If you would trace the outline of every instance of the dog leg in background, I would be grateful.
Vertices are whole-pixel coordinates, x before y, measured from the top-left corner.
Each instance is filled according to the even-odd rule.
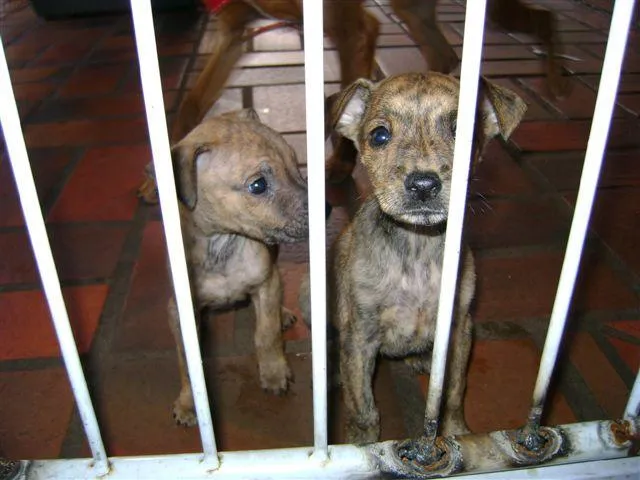
[[[338,50],[341,76],[341,87],[344,88],[360,78],[372,78],[375,60],[375,51],[381,23],[370,13],[365,9],[361,0],[331,0],[327,7],[328,26],[327,31],[335,43]],[[357,153],[351,141],[341,137],[333,137],[334,149],[333,153],[326,161],[326,179],[335,184],[341,183],[350,176],[355,166]],[[325,108],[326,116],[326,124],[330,125],[331,100],[329,98]]]
[[[260,17],[254,8],[244,2],[234,1],[225,5],[218,13],[212,51],[202,72],[198,77],[194,86],[185,96],[178,109],[171,132],[171,140],[172,144],[179,141],[201,122],[207,112],[218,99],[233,69],[243,52],[243,38],[247,25]],[[153,204],[158,202],[157,188],[152,163],[145,168],[145,179],[138,190],[138,197],[142,198],[146,203]]]
[[[221,95],[224,86],[243,52],[243,36],[247,26],[250,22],[260,18],[254,8],[243,2],[235,1],[226,4],[217,14],[213,42],[213,49],[202,72],[198,77],[194,86],[186,95],[180,105],[173,127],[171,137],[174,142],[181,139],[200,123],[206,113]]]
[[[193,426],[197,424],[197,419],[194,407],[194,403],[190,381],[186,364],[186,360],[183,341],[179,323],[179,318],[175,300],[173,297],[169,301],[168,308],[169,320],[169,324],[176,343],[179,370],[181,386],[180,394],[173,404],[173,418],[177,424],[187,426]]]
[[[429,69],[437,72],[448,73],[455,69],[459,63],[459,58],[438,27],[436,11],[437,0],[392,0],[391,5],[396,14],[407,26],[413,39],[417,42],[423,56],[427,62]]]
[[[272,393],[280,394],[285,392],[288,388],[288,383],[293,378],[284,355],[284,347],[281,332],[283,327],[282,314],[282,286],[280,276],[276,266],[272,270],[270,278],[261,285],[256,292],[251,295],[252,302],[255,308],[256,316],[255,344],[260,374],[260,381],[262,388]]]
[[[558,35],[555,14],[549,10],[527,5],[520,0],[489,0],[488,13],[491,20],[505,30],[511,32],[518,32],[536,36],[543,43],[548,55],[544,60],[545,64],[548,88],[555,97],[562,97],[570,92],[570,82],[562,74],[563,63],[559,55],[562,53]]]

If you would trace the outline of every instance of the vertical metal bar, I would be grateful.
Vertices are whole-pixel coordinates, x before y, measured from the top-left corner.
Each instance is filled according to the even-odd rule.
[[[628,419],[634,417],[640,416],[640,370],[639,370],[627,403],[624,414],[624,418]]]
[[[308,177],[313,180],[308,183],[309,206],[310,266],[310,283],[312,330],[312,364],[314,431],[314,456],[320,461],[328,457],[327,392],[326,299],[325,209],[324,131],[323,8],[322,1],[314,0],[303,0],[304,24],[305,92]]]
[[[538,425],[561,342],[583,250],[585,238],[590,218],[613,112],[631,17],[635,0],[617,0],[615,3],[595,109],[589,137],[576,205],[555,300],[533,395],[533,403],[529,418],[530,425]]]
[[[169,260],[187,363],[204,455],[204,461],[215,469],[219,464],[199,345],[181,228],[174,177],[173,173],[156,45],[151,5],[150,0],[131,0],[132,13],[148,127],[168,251]]]
[[[452,183],[448,215],[441,285],[431,370],[425,416],[425,436],[432,441],[436,436],[445,376],[448,347],[457,288],[457,279],[461,248],[461,239],[466,201],[466,195],[473,142],[473,136],[481,60],[486,0],[474,0],[467,3],[465,18],[464,39],[462,57],[460,91],[458,109],[457,127],[452,176]]]
[[[109,471],[109,465],[96,416],[91,400],[68,316],[39,201],[28,157],[10,77],[3,44],[0,38],[0,120],[24,216],[42,284],[50,311],[61,352],[84,429],[93,457],[95,473],[99,475],[106,475]]]

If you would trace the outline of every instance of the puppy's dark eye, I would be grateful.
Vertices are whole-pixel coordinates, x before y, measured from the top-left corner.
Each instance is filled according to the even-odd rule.
[[[264,177],[259,177],[252,182],[248,187],[249,193],[256,195],[260,195],[264,193],[267,189],[267,182]]]
[[[387,128],[383,126],[379,126],[372,130],[370,134],[370,145],[373,147],[380,147],[386,145],[391,139],[391,133]]]

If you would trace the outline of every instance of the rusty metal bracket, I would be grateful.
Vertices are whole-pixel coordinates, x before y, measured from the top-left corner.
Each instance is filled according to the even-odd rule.
[[[399,478],[414,478],[418,479],[443,477],[457,473],[462,470],[463,464],[461,449],[459,444],[454,437],[437,437],[433,444],[425,436],[420,438],[401,441],[383,442],[369,446],[371,452],[378,460],[380,469],[387,476]]]
[[[564,455],[569,447],[567,438],[560,428],[542,427],[537,427],[532,430],[528,426],[516,431],[496,432],[492,436],[497,445],[501,446],[504,454],[513,460],[513,464],[519,466],[526,466],[539,464],[552,459],[560,455]]]

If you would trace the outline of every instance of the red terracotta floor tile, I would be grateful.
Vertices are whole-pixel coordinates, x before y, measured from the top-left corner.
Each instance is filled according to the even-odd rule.
[[[575,119],[588,119],[592,118],[594,112],[596,97],[596,93],[591,89],[580,82],[576,81],[572,81],[572,88],[568,96],[560,99],[551,97],[547,90],[546,79],[540,78],[533,78],[529,79],[522,79],[522,82],[528,87],[533,90],[547,102],[552,105],[558,110],[570,118]],[[627,112],[617,107],[614,112],[614,117],[621,117],[628,116]]]
[[[107,227],[95,225],[87,226],[49,226],[49,238],[60,280],[95,279],[109,278],[115,269],[124,241],[127,230],[121,227]],[[36,283],[40,280],[38,275],[30,241],[25,231],[0,233],[0,251],[12,254],[0,256],[0,284]]]
[[[147,128],[146,121],[142,118],[135,119],[105,120],[82,120],[55,122],[44,124],[29,124],[24,130],[25,139],[29,148],[98,145],[98,144],[107,145],[116,143],[139,143],[147,140]]]
[[[640,193],[637,189],[621,188],[622,189],[600,191],[595,202],[591,223],[592,227],[608,245],[612,247],[621,258],[636,272],[640,272],[640,251],[637,247],[638,229],[640,222]]]
[[[55,357],[59,355],[58,343],[54,333],[49,311],[42,291],[20,291],[0,294],[0,337],[4,339],[0,347],[0,360],[48,357]],[[79,287],[68,287],[63,289],[65,301],[80,353],[86,353],[90,348],[107,292],[107,285],[94,285]]]
[[[99,378],[99,382],[94,391],[94,395],[98,400],[96,404],[97,415],[101,422],[101,430],[109,455],[140,455],[200,452],[202,448],[197,428],[185,428],[176,426],[171,415],[171,406],[179,391],[177,360],[173,354],[166,358],[142,359],[135,361],[123,362],[109,367]]]
[[[109,94],[113,92],[129,68],[129,64],[121,63],[122,64],[98,65],[92,65],[78,69],[73,73],[59,90],[58,95],[63,98]]]
[[[479,321],[546,316],[550,314],[557,287],[563,256],[559,253],[539,253],[510,258],[498,258],[476,257],[476,266],[478,280],[474,318]],[[584,256],[572,306],[575,311],[635,308],[638,302],[637,296],[619,280],[608,266],[591,255]]]
[[[488,146],[483,153],[482,160],[476,164],[469,182],[470,192],[476,192],[485,196],[504,195],[517,195],[533,193],[535,188],[522,169],[510,156],[498,141],[493,141]]]
[[[620,338],[609,335],[607,339],[614,347],[620,357],[634,374],[640,369],[640,344],[631,342]],[[608,323],[608,326],[627,334],[640,340],[640,323],[636,320],[630,320],[626,321],[620,321]]]
[[[640,345],[633,343],[627,342],[618,338],[613,337],[609,337],[608,340],[614,347],[620,357],[634,374],[637,374],[640,368]]]
[[[534,344],[529,340],[493,340],[491,341],[475,341],[469,365],[465,406],[465,415],[469,428],[476,433],[518,428],[525,425],[531,401],[540,355]],[[575,422],[576,418],[562,395],[552,391],[545,412],[545,424],[557,425]],[[424,389],[428,383],[423,379],[422,384]]]
[[[48,198],[54,186],[61,180],[64,169],[74,154],[71,149],[30,149],[29,153],[31,165],[39,198],[41,203]],[[15,187],[13,175],[8,159],[2,158],[0,162],[0,227],[19,226],[24,224],[22,213]]]
[[[12,82],[17,83],[37,82],[47,80],[61,71],[60,67],[33,67],[14,69],[9,70]]]
[[[53,222],[66,221],[90,221],[131,220],[138,205],[136,192],[142,177],[145,165],[151,160],[148,146],[144,145],[96,148],[89,149],[76,168],[49,215],[49,220]]]
[[[287,262],[279,265],[284,290],[283,301],[283,305],[295,313],[298,320],[290,329],[285,332],[284,337],[286,341],[306,339],[310,337],[310,333],[303,320],[298,301],[298,294],[301,283],[308,273],[309,265],[304,263],[303,264]]]
[[[17,100],[25,100],[34,102],[38,102],[44,99],[54,92],[55,88],[55,85],[50,83],[21,83],[13,85],[14,95]]]
[[[70,43],[59,44],[51,47],[44,51],[37,59],[32,62],[32,66],[42,66],[64,64],[71,64],[79,62],[86,55],[90,52],[92,45],[88,44],[75,43],[69,42]]]
[[[591,121],[557,121],[555,122],[526,122],[521,124],[510,138],[522,151],[552,151],[585,150],[590,130]],[[637,147],[640,130],[640,125],[635,121],[629,121],[613,120],[608,143],[609,148],[624,148]]]
[[[119,322],[113,342],[112,348],[117,351],[124,350],[140,351],[173,349],[175,345],[168,323],[167,304],[171,294],[171,283],[168,269],[165,242],[161,222],[150,222],[145,228],[141,245],[140,255],[136,264],[125,308]]]
[[[25,232],[7,232],[0,235],[0,252],[4,252],[0,257],[0,284],[4,285],[12,283],[30,283],[38,281],[35,263],[30,243]]]
[[[5,372],[0,372],[0,396],[2,403],[0,410],[0,451],[4,457],[12,459],[42,459],[57,458],[66,433],[73,406],[73,399],[64,368],[51,368],[44,370]]]
[[[529,161],[549,180],[554,187],[561,191],[566,191],[570,190],[577,191],[584,162],[584,154],[566,154],[561,156],[553,155],[537,155],[528,157]],[[631,152],[607,152],[604,161],[599,181],[599,188],[616,187],[633,187],[640,186],[640,164],[637,153]]]
[[[618,104],[624,108],[627,111],[637,116],[640,116],[640,94],[624,94],[618,96]]]
[[[203,346],[203,356],[210,352],[214,354],[218,351],[218,346],[231,346],[234,344],[235,322],[236,310],[227,310],[225,311],[219,311],[211,312],[203,318],[203,322],[201,328],[201,333],[202,337],[207,336],[207,338],[201,341],[201,345],[208,341],[211,346],[208,352]]]
[[[42,52],[47,47],[42,45],[16,44],[5,46],[5,54],[9,67],[17,66],[21,66]]]
[[[586,333],[577,333],[566,338],[564,348],[568,353],[571,362],[575,365],[599,404],[604,410],[609,418],[621,418],[629,395],[629,390],[600,350],[591,336]]]
[[[540,75],[544,74],[544,64],[539,60],[522,60],[518,61],[506,60],[491,60],[482,62],[481,74],[490,77],[516,76],[535,75]]]
[[[608,323],[608,327],[609,326],[616,329],[626,333],[640,339],[640,322],[636,320],[629,320],[627,321],[620,321]]]
[[[128,231],[127,227],[94,224],[92,225],[54,225],[49,227],[49,235],[54,257],[60,277],[64,280],[110,278],[117,264]]]
[[[565,240],[568,230],[568,223],[561,217],[557,208],[551,199],[517,200],[490,199],[484,200],[480,199],[471,201],[468,206],[466,239],[470,246],[475,249],[506,247],[555,243]]]

